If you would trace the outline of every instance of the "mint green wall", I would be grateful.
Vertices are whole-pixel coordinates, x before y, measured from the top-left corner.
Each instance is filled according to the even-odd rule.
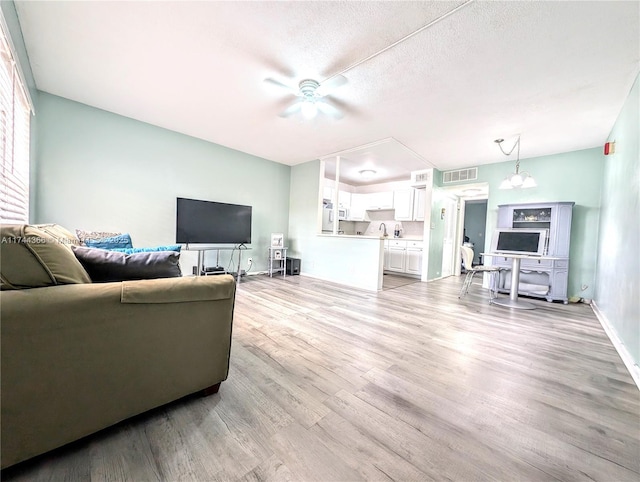
[[[533,175],[539,187],[520,190],[499,190],[500,182],[515,169],[515,161],[510,161],[478,166],[478,179],[472,182],[486,182],[490,185],[487,209],[486,237],[483,249],[490,249],[491,235],[496,227],[498,206],[504,204],[567,201],[575,202],[572,221],[568,297],[577,296],[592,300],[594,293],[602,181],[604,166],[604,158],[601,148],[589,149],[522,160],[521,171],[527,171]],[[459,185],[466,183],[453,183]]]
[[[12,43],[17,55],[21,70],[29,91],[35,109],[37,112],[38,102],[38,93],[23,38],[18,16],[14,4],[13,0],[2,0],[0,3],[0,9],[7,26]],[[37,191],[36,180],[37,165],[36,164],[38,143],[37,138],[37,124],[32,113],[31,119],[30,140],[30,221],[34,220],[36,215],[35,211]]]
[[[638,367],[640,359],[640,259],[638,252],[640,245],[640,113],[639,76],[607,140],[616,142],[616,152],[612,155],[604,157],[603,185],[598,256],[596,290],[594,299],[599,309],[628,351],[635,365],[636,376],[640,374]]]
[[[57,222],[70,229],[115,230],[130,232],[135,246],[150,246],[175,242],[175,210],[176,196],[249,205],[253,205],[252,241],[254,270],[266,270],[266,252],[272,232],[288,233],[290,167],[65,99],[41,92],[37,119],[39,134],[36,222]],[[188,261],[193,253],[182,255],[183,270],[191,267]],[[215,259],[207,259],[208,264],[215,263]]]
[[[444,206],[444,194],[443,190],[434,186],[432,195],[431,214],[431,223],[429,247],[428,262],[428,280],[433,280],[441,277],[443,257],[444,238],[445,230],[444,231],[445,222],[441,217],[441,210]]]

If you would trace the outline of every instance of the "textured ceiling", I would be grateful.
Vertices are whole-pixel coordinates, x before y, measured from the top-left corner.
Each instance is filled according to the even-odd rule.
[[[306,77],[322,81],[387,46],[463,3],[456,2],[103,2],[15,2],[36,83],[40,90],[276,161],[292,165],[387,138],[394,138],[429,164],[443,170],[507,160],[494,145],[493,138],[522,135],[521,157],[525,158],[598,146],[605,141],[637,75],[640,61],[639,2],[473,2],[429,28],[344,74],[349,82],[336,90],[331,99],[346,114],[341,121],[320,116],[312,121],[277,116],[295,98],[282,89],[263,83],[265,77],[295,84]]]

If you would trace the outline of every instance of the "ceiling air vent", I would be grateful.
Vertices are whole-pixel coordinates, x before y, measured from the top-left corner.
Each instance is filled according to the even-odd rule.
[[[477,167],[472,168],[464,169],[448,171],[443,172],[443,184],[457,182],[466,181],[477,180]]]

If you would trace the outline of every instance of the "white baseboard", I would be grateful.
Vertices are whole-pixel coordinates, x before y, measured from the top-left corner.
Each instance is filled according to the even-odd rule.
[[[633,359],[626,346],[621,340],[606,317],[599,309],[595,301],[591,301],[591,306],[602,327],[617,351],[639,390],[640,390],[640,367]]]

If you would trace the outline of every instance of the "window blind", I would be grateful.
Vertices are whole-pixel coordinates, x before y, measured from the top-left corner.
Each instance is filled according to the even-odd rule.
[[[17,70],[17,65],[10,48],[7,34],[4,29],[0,27],[0,222],[7,223],[28,223],[29,213],[29,156],[30,134],[30,106],[26,92]]]

